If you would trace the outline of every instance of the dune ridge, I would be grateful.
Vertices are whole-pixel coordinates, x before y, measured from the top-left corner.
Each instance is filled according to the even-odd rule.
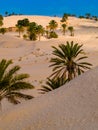
[[[65,85],[60,88],[40,97],[32,100],[28,102],[21,105],[18,105],[12,112],[12,110],[8,112],[1,117],[0,126],[1,129],[8,130],[36,130],[47,130],[61,130],[59,129],[66,130],[97,130],[98,128],[98,101],[97,103],[98,95],[98,79],[97,81],[98,73],[98,67],[96,68],[91,70],[82,75],[77,78],[76,78],[69,83]]]

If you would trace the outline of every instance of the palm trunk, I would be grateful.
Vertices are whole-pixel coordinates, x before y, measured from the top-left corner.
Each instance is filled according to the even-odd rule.
[[[41,39],[41,35],[39,33],[39,42]]]
[[[65,35],[65,30],[63,30],[63,35]]]
[[[1,98],[0,101],[0,112],[2,109]]]
[[[19,30],[19,38],[20,36],[20,28]]]
[[[68,79],[69,81],[73,79],[72,77],[72,73],[70,71],[68,74]]]

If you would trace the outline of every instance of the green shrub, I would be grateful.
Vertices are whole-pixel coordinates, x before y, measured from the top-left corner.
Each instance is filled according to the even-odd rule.
[[[34,41],[37,40],[37,35],[34,33],[30,33],[29,38],[29,39]]]
[[[0,33],[4,35],[6,32],[6,28],[0,28]]]
[[[23,39],[27,39],[28,36],[25,34],[23,35]]]
[[[53,31],[51,31],[49,35],[49,38],[58,38],[58,35]]]

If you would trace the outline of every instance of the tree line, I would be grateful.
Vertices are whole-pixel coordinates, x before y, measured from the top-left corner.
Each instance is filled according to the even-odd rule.
[[[31,22],[26,18],[22,20],[18,20],[16,25],[17,29],[17,30],[19,33],[19,38],[21,35],[21,33],[25,32],[23,31],[28,32],[22,36],[24,37],[22,38],[32,40],[37,40],[37,38],[40,42],[41,36],[44,36],[49,39],[52,38],[58,38],[58,33],[57,35],[56,29],[58,28],[58,24],[55,20],[51,20],[47,26],[46,27],[45,29],[42,25],[39,25],[35,22]],[[64,14],[60,22],[61,22],[61,29],[64,36],[67,30],[71,31],[70,32],[70,35],[73,36],[74,36],[74,30],[73,26],[71,26],[67,27],[67,25],[68,15]]]

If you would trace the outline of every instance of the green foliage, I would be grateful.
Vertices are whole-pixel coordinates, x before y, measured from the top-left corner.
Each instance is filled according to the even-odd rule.
[[[29,38],[30,40],[34,40],[34,42],[37,38],[37,25],[38,27],[37,23],[33,22],[31,23],[30,23],[27,30],[28,32]]]
[[[36,33],[32,32],[30,32],[29,37],[29,39],[34,41],[37,40],[37,36]]]
[[[17,23],[18,24],[16,25],[25,27],[29,26],[29,22],[30,23],[28,19],[26,18],[22,20],[18,20]]]
[[[55,32],[51,31],[49,34],[49,38],[58,38],[58,36]]]
[[[0,33],[4,35],[6,32],[6,28],[0,28]]]
[[[3,16],[1,14],[0,16],[0,20],[3,20]]]
[[[17,28],[18,33],[19,31],[19,36],[20,38],[21,32],[25,31],[24,30],[23,26],[17,24],[16,26]]]
[[[52,79],[48,78],[46,82],[46,85],[43,85],[41,89],[39,89],[40,93],[45,94],[47,92],[51,91],[60,87],[64,85],[67,81],[67,80],[62,77],[63,78],[59,77],[61,78],[58,77],[57,79]]]
[[[32,40],[37,40],[37,36],[39,39],[40,42],[41,37],[44,33],[44,29],[42,25],[38,25],[37,23],[33,22],[29,24],[27,31],[28,31],[29,39]]]
[[[0,26],[4,25],[3,24],[3,17],[4,16],[0,15]]]
[[[86,13],[86,15],[85,13],[86,19],[90,19],[91,15],[90,13]]]
[[[58,24],[55,20],[51,20],[49,23],[49,25],[50,31],[54,31],[58,26]]]
[[[9,101],[14,104],[16,104],[20,103],[20,99],[22,98],[26,100],[29,99],[33,98],[32,96],[21,93],[20,90],[30,89],[34,88],[31,84],[25,81],[25,79],[26,79],[30,76],[27,74],[17,74],[17,73],[20,69],[20,67],[19,66],[15,66],[9,69],[8,69],[11,64],[12,64],[12,60],[8,60],[8,61],[4,59],[2,59],[0,63],[0,104],[2,100],[2,99],[6,98]]]
[[[66,24],[62,24],[63,34],[64,36],[65,34],[67,25]]]
[[[74,30],[73,26],[69,26],[68,29],[70,32],[70,36],[74,36]]]
[[[28,36],[25,34],[23,36],[24,39],[27,39]]]
[[[36,28],[36,32],[39,38],[39,42],[41,38],[41,35],[45,34],[44,33],[44,29],[42,25],[38,25]]]
[[[90,69],[90,66],[92,66],[91,64],[81,60],[84,60],[88,57],[86,56],[81,56],[85,53],[84,52],[82,48],[82,45],[80,45],[77,43],[74,44],[73,41],[71,43],[67,42],[66,45],[62,44],[59,45],[59,48],[57,48],[53,46],[54,51],[53,52],[53,56],[54,54],[55,58],[51,58],[50,62],[53,63],[49,66],[52,67],[53,67],[53,74],[49,77],[53,77],[54,79],[58,77],[62,77],[66,79],[68,79],[68,81],[69,81],[78,75],[80,75],[82,72],[83,74],[86,69]]]
[[[64,13],[63,17],[62,18],[61,22],[66,22],[68,19],[68,14]]]
[[[80,19],[85,18],[84,16],[79,16]]]

